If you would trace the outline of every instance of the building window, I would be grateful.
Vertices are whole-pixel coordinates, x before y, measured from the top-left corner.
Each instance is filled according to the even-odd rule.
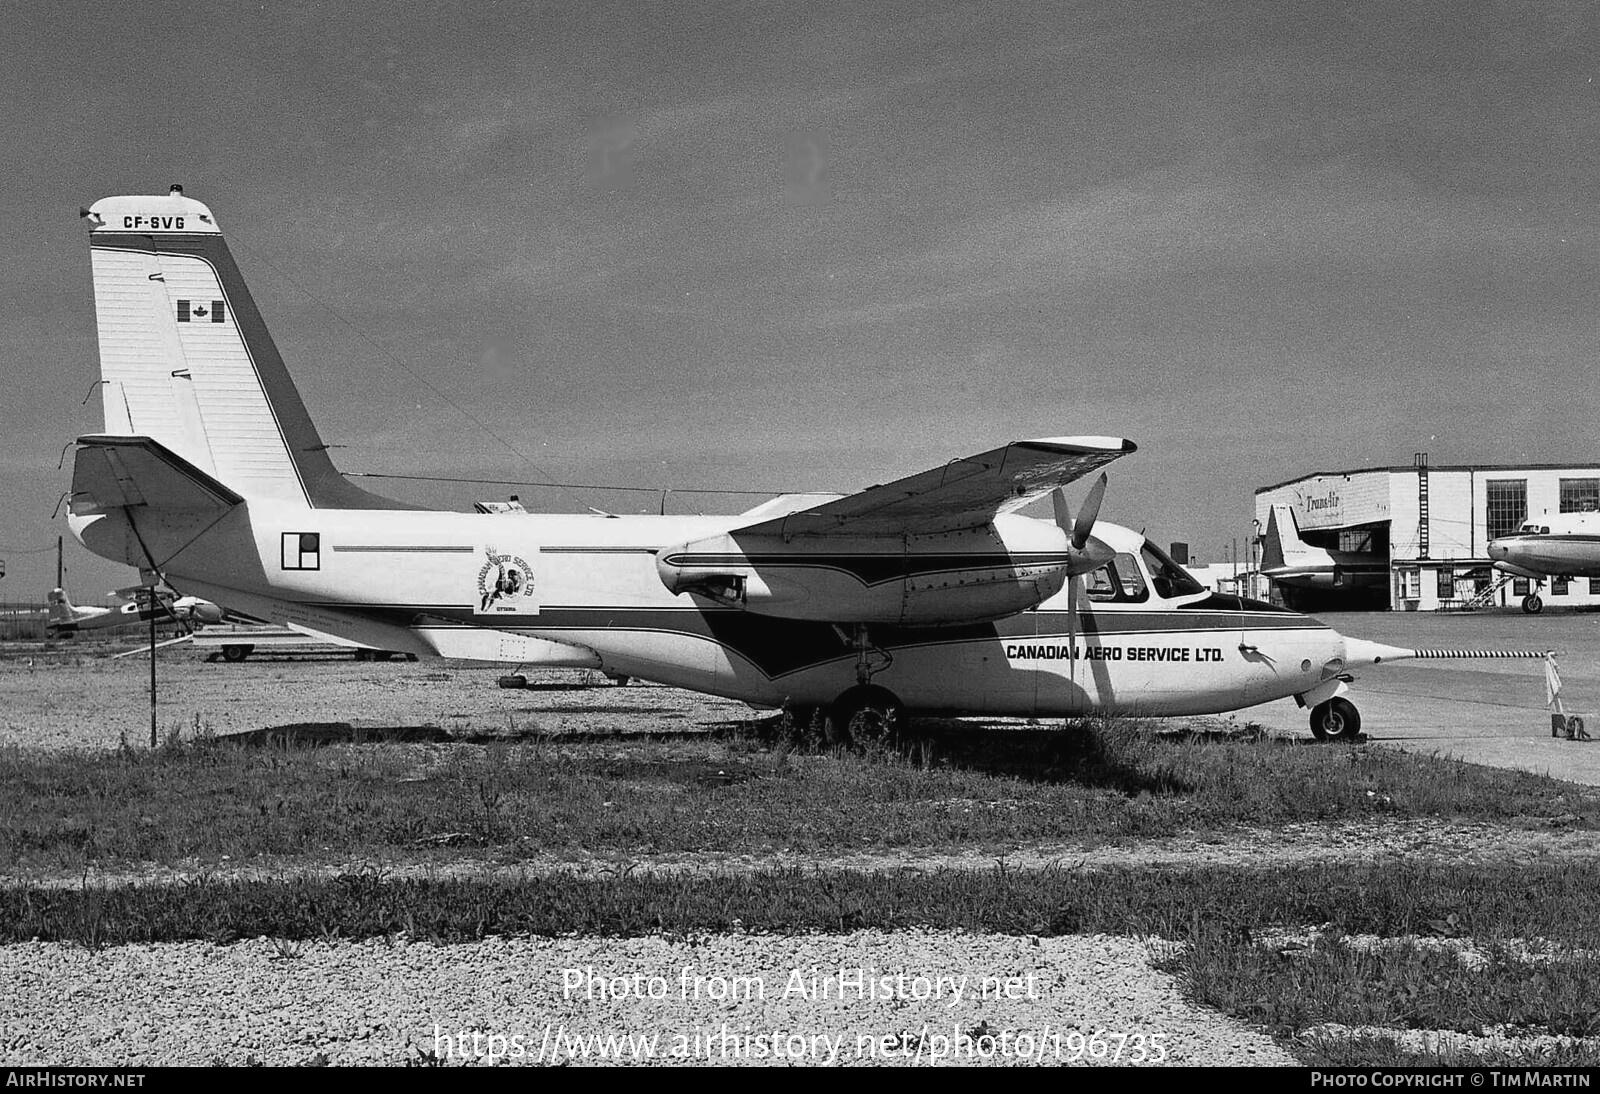
[[[1524,597],[1530,594],[1530,580],[1522,577],[1518,577],[1513,580],[1512,587],[1513,595],[1520,597]]]
[[[1551,581],[1551,595],[1556,596],[1563,596],[1568,595],[1569,587],[1569,579],[1564,576],[1554,576]]]
[[[1526,480],[1486,480],[1486,508],[1487,536],[1491,540],[1512,534],[1519,530],[1527,515]]]
[[[1453,568],[1444,567],[1437,570],[1437,597],[1441,600],[1449,600],[1455,598],[1455,580]]]
[[[1420,599],[1421,577],[1420,570],[1415,568],[1402,568],[1396,571],[1396,577],[1400,598],[1411,600]]]
[[[1579,479],[1570,479],[1562,478],[1560,484],[1559,511],[1563,513],[1574,512],[1593,512],[1600,511],[1600,479],[1589,478]]]
[[[320,570],[320,535],[316,533],[283,533],[281,549],[282,555],[281,562],[283,570]]]

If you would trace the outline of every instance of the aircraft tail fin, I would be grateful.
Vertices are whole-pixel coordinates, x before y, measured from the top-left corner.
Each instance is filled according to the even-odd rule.
[[[47,619],[50,626],[75,623],[75,614],[69,598],[63,587],[57,587],[51,591],[47,599],[48,607]]]
[[[106,197],[83,213],[89,224],[102,379],[105,436],[148,438],[182,461],[247,498],[260,497],[317,508],[411,508],[356,488],[335,469],[208,207],[175,189],[167,196]]]
[[[1263,538],[1260,568],[1264,571],[1284,567],[1293,557],[1306,553],[1308,545],[1301,539],[1296,518],[1290,505],[1273,505],[1270,510],[1267,528]]]

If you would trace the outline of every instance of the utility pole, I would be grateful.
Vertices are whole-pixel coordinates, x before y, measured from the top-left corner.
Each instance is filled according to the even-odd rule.
[[[153,751],[157,746],[157,692],[156,669],[156,626],[155,595],[153,587],[150,591],[149,639],[150,643],[149,657],[150,661],[150,746]]]

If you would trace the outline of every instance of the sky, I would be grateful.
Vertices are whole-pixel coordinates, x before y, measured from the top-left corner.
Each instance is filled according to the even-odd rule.
[[[687,490],[857,490],[1020,438],[1085,434],[1128,436],[1140,451],[1114,464],[1102,516],[1217,561],[1250,538],[1254,489],[1317,471],[1394,464],[1600,462],[1600,391],[1590,377],[1596,338],[1600,7],[1555,2],[683,3],[6,3],[0,189],[13,259],[0,302],[0,601],[41,600],[54,582],[57,498],[70,486],[70,440],[100,429],[93,305],[82,206],[108,194],[185,192],[210,205],[341,470],[575,484],[565,489],[357,479],[387,495],[455,509],[515,491],[533,508],[626,512],[669,511],[738,512],[760,498]],[[67,538],[68,589],[89,603],[135,577]]]

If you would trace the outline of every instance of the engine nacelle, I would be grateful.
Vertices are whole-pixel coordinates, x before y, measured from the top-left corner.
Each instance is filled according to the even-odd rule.
[[[657,553],[657,569],[663,583],[674,594],[686,593],[762,615],[827,622],[945,625],[995,620],[1032,608],[1062,589],[1070,556],[1065,535],[1053,525],[1023,517],[1004,516],[982,529],[908,537],[762,536],[732,533],[671,547]]]

